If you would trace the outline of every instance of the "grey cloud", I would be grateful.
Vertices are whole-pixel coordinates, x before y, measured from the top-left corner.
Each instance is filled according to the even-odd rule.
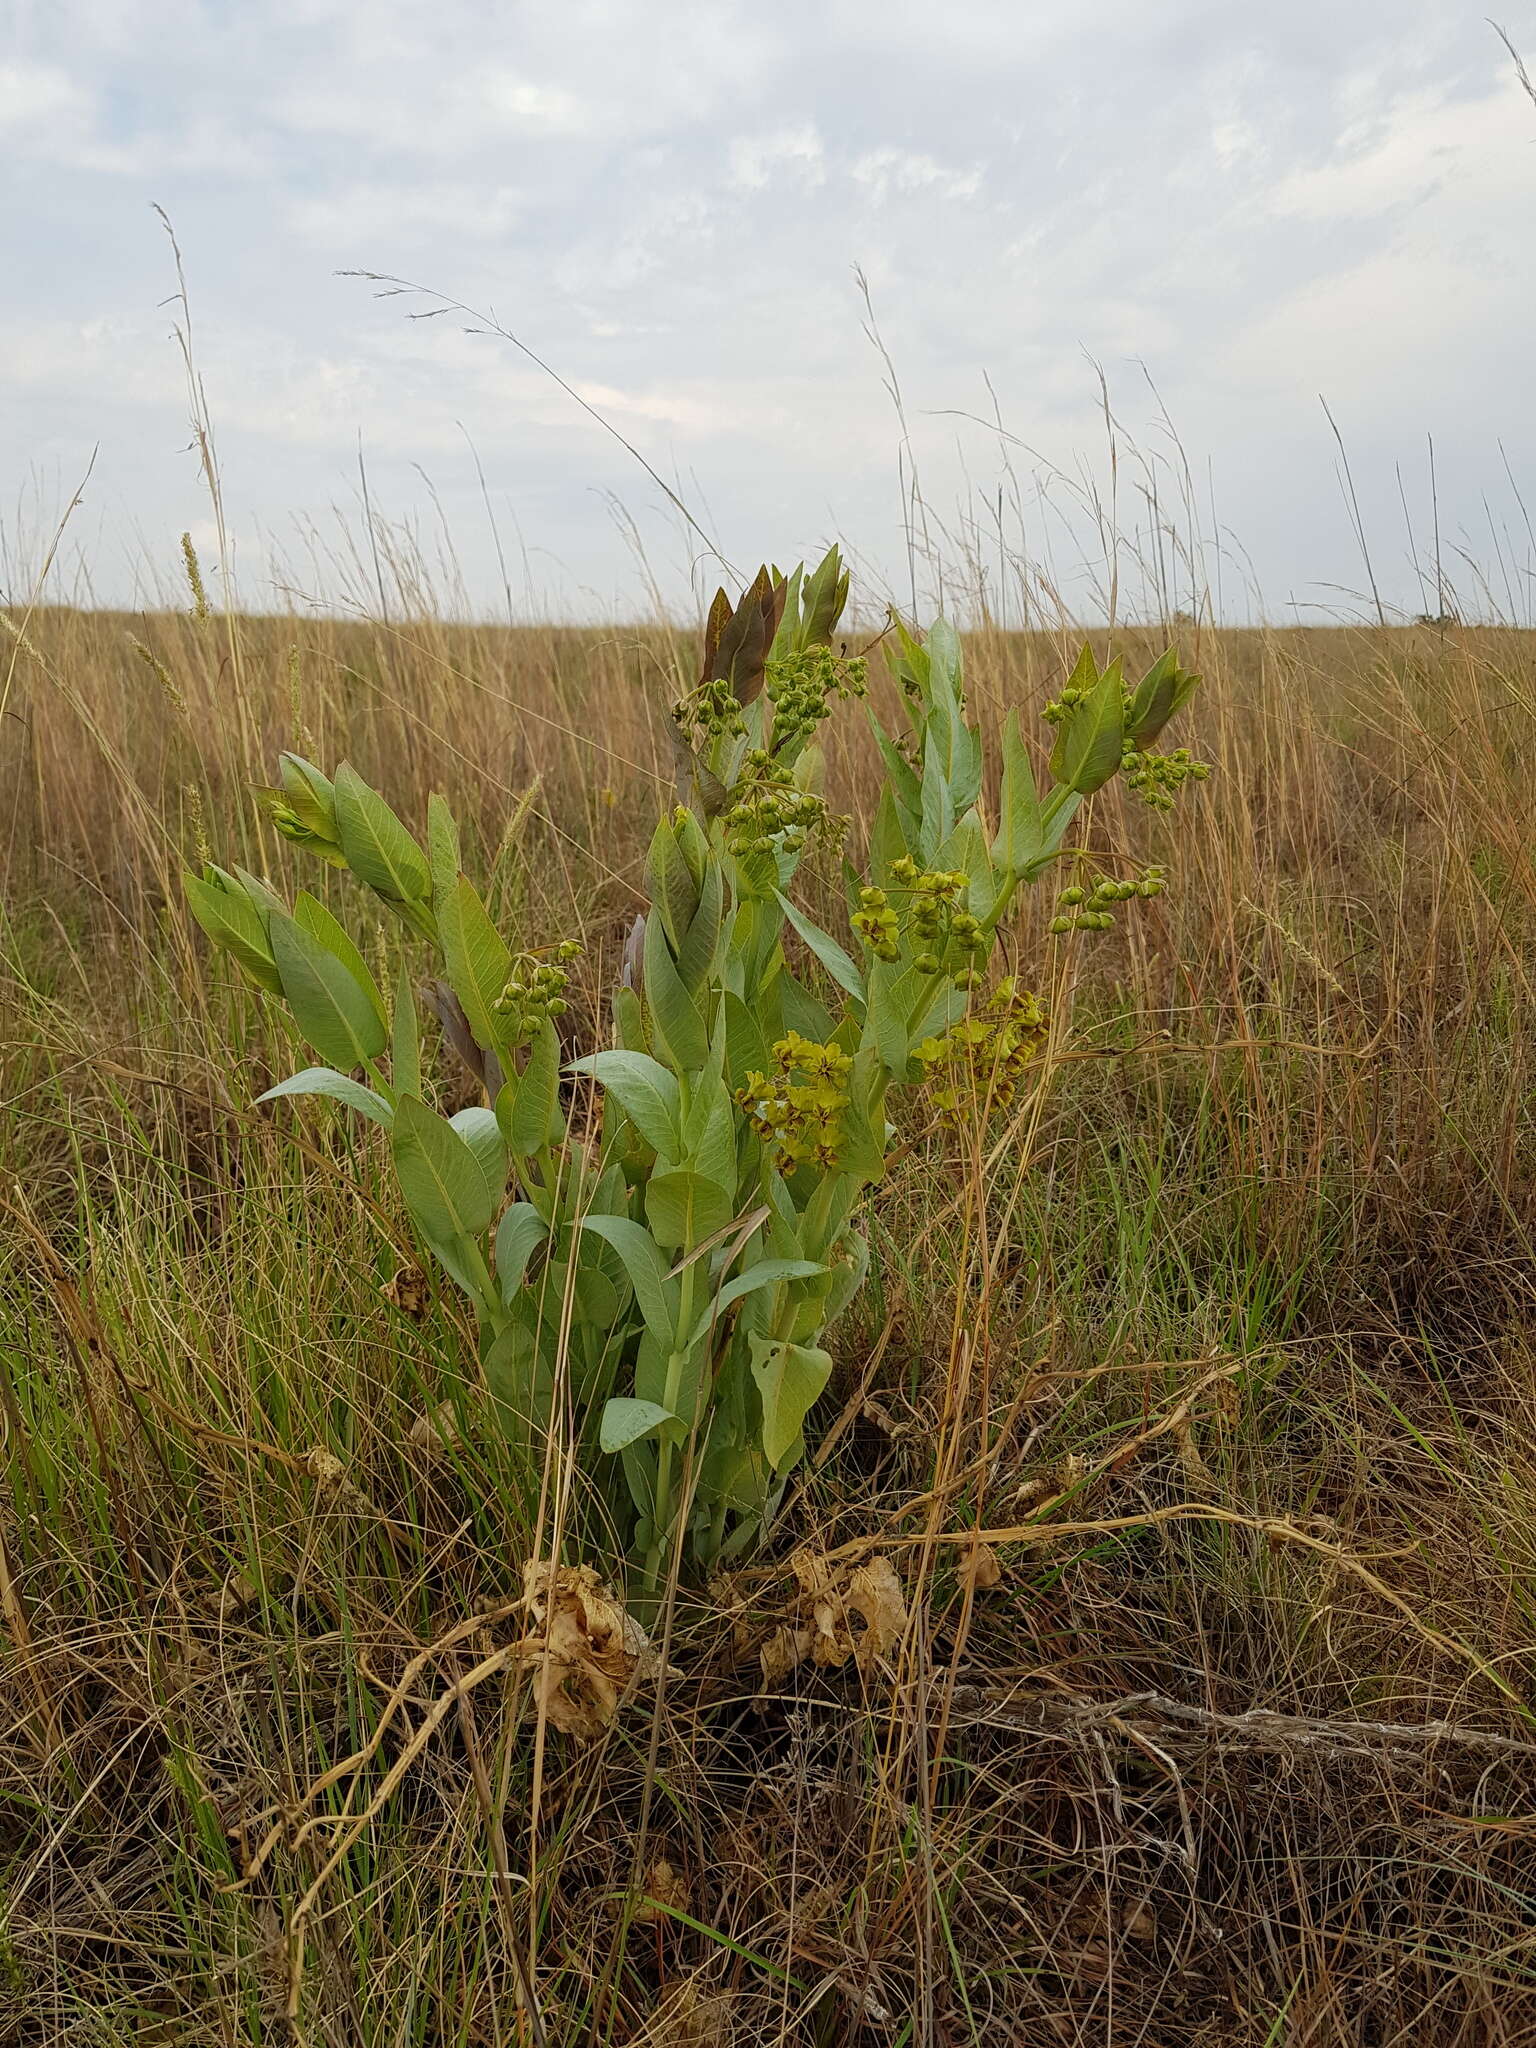
[[[401,518],[427,511],[419,464],[440,493],[479,597],[496,588],[467,429],[505,514],[569,568],[540,593],[576,605],[637,603],[640,585],[601,494],[622,494],[681,595],[690,565],[654,488],[602,430],[503,344],[371,299],[341,268],[400,272],[499,313],[660,468],[697,493],[738,559],[815,545],[835,522],[894,581],[903,567],[896,424],[851,272],[862,265],[904,386],[916,461],[940,515],[968,490],[984,503],[1015,468],[1031,547],[1050,539],[1061,575],[1090,539],[1059,476],[1104,475],[1093,358],[1103,362],[1121,417],[1153,447],[1167,447],[1147,369],[1274,609],[1359,577],[1317,391],[1340,416],[1394,596],[1417,602],[1393,471],[1438,438],[1445,525],[1483,527],[1482,493],[1528,475],[1536,448],[1525,363],[1536,292],[1523,250],[1536,167],[1536,119],[1489,30],[1444,0],[1298,0],[1283,10],[1184,0],[1153,10],[1129,0],[793,4],[777,11],[607,0],[493,10],[467,0],[246,0],[238,7],[70,0],[33,15],[0,72],[0,155],[14,202],[0,231],[10,291],[0,323],[0,438],[9,471],[67,475],[101,441],[92,511],[117,563],[146,535],[165,551],[200,511],[164,297],[170,272],[148,202],[165,203],[187,248],[198,334],[249,590],[263,572],[256,538],[350,501],[360,431],[376,500]],[[991,411],[987,376],[1020,447],[959,418]],[[1126,525],[1151,518],[1128,484]]]

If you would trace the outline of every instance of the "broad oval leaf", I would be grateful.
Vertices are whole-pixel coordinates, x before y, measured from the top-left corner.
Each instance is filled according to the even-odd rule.
[[[529,1262],[536,1250],[548,1237],[548,1225],[529,1202],[514,1202],[505,1211],[498,1225],[495,1242],[495,1266],[497,1283],[503,1300],[508,1302],[523,1284]]]
[[[1109,781],[1119,769],[1123,750],[1124,716],[1124,688],[1118,661],[1113,662],[1084,700],[1075,706],[1062,721],[1050,762],[1052,776],[1082,796],[1090,795]]]
[[[648,918],[644,946],[644,995],[654,1035],[678,1072],[693,1072],[702,1068],[708,1056],[708,1038],[698,1010],[677,973],[660,917]]]
[[[407,963],[402,961],[397,985],[391,1029],[391,1082],[396,1093],[419,1095],[421,1083],[420,1030],[415,996]]]
[[[260,985],[275,994],[282,994],[282,981],[273,957],[264,921],[245,894],[232,894],[196,876],[184,876],[184,888],[189,908],[211,943],[231,956]]]
[[[606,1239],[620,1255],[635,1292],[636,1300],[648,1329],[663,1349],[669,1352],[676,1342],[679,1298],[677,1282],[667,1274],[659,1249],[650,1234],[633,1219],[618,1216],[589,1214],[580,1219],[580,1227]]]
[[[592,1076],[613,1096],[645,1142],[665,1158],[676,1159],[682,1150],[680,1123],[680,1090],[675,1074],[645,1053],[610,1048],[571,1062],[567,1071]]]
[[[255,1100],[261,1103],[284,1097],[324,1096],[342,1102],[385,1128],[392,1127],[393,1114],[388,1103],[372,1089],[329,1067],[312,1067],[303,1070],[267,1090]]]
[[[605,1453],[615,1453],[656,1434],[667,1424],[679,1420],[670,1410],[654,1402],[627,1397],[614,1397],[605,1404],[599,1423],[599,1445]]]
[[[489,1226],[496,1209],[496,1195],[477,1155],[446,1119],[439,1117],[415,1096],[404,1096],[397,1102],[392,1136],[395,1168],[407,1206],[429,1240],[451,1240],[454,1236],[475,1237]]]
[[[429,867],[434,905],[440,905],[455,887],[460,876],[461,858],[458,828],[445,799],[435,793],[428,798],[427,821]]]
[[[1000,795],[1001,827],[993,848],[994,857],[1014,879],[1021,879],[1041,850],[1042,834],[1040,800],[1032,764],[1022,739],[1017,710],[1010,709],[1003,730],[1003,771]]]
[[[458,1112],[449,1120],[452,1127],[476,1155],[489,1182],[498,1193],[505,1188],[508,1166],[508,1154],[497,1119],[493,1111],[483,1106],[472,1105]]]
[[[476,1041],[487,1050],[498,1050],[504,1038],[494,1007],[506,985],[512,964],[511,952],[497,930],[473,885],[462,875],[437,899],[436,922],[449,982],[462,1005]]]
[[[508,1146],[514,1157],[525,1157],[560,1139],[562,1122],[558,1096],[560,1051],[553,1025],[546,1018],[532,1042],[523,1071],[508,1078],[496,1098],[496,1114]]]
[[[391,808],[348,763],[338,767],[334,785],[337,838],[353,874],[388,900],[401,903],[425,901],[430,893],[430,875],[426,857]]]
[[[699,1172],[682,1168],[652,1175],[646,1184],[645,1201],[647,1221],[656,1243],[669,1248],[691,1248],[730,1224],[735,1214],[734,1196]]]
[[[768,1286],[789,1280],[808,1279],[823,1275],[829,1270],[825,1265],[803,1259],[769,1258],[758,1262],[721,1287],[696,1325],[690,1342],[695,1341],[737,1301]]]
[[[751,1368],[762,1406],[762,1439],[764,1454],[777,1472],[800,1444],[805,1416],[826,1387],[834,1365],[829,1353],[815,1348],[754,1334],[751,1340],[752,1357]]]
[[[376,981],[363,956],[349,934],[321,901],[308,891],[300,891],[294,900],[293,915],[295,921],[338,959],[370,997],[382,1018],[384,1014],[384,1005]],[[281,913],[283,906],[277,902],[274,907]]]
[[[388,1036],[384,1018],[373,997],[331,951],[295,920],[274,912],[268,926],[272,951],[285,995],[300,1030],[326,1061],[343,1071],[361,1065],[383,1053]]]

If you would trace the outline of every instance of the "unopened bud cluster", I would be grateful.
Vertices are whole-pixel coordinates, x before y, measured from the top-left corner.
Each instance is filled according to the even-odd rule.
[[[879,960],[897,960],[903,935],[914,949],[914,965],[920,973],[935,974],[950,968],[957,985],[969,989],[978,981],[977,964],[988,952],[988,942],[979,919],[961,904],[970,878],[962,871],[920,871],[907,855],[893,861],[890,872],[900,908],[894,907],[885,888],[864,887],[850,922]]]
[[[1062,690],[1060,698],[1048,702],[1044,707],[1043,716],[1046,722],[1054,726],[1062,723],[1091,694],[1087,688],[1070,684]]]
[[[672,718],[683,733],[693,732],[704,745],[718,739],[740,737],[746,730],[743,708],[729,679],[706,677],[673,705]]]
[[[775,752],[792,756],[813,736],[835,702],[865,695],[867,666],[863,658],[834,655],[830,647],[822,646],[770,659],[766,669],[766,691],[773,705],[773,739]]]
[[[1166,812],[1173,809],[1177,795],[1187,780],[1204,781],[1211,773],[1209,764],[1193,759],[1188,749],[1182,747],[1169,754],[1147,749],[1127,749],[1122,758],[1122,771],[1127,787],[1152,808]]]
[[[731,792],[731,801],[723,815],[728,847],[736,856],[800,850],[812,830],[823,823],[827,809],[822,799],[799,787],[788,770],[765,751],[755,748],[745,756],[742,775]]]
[[[1120,880],[1100,876],[1090,889],[1074,885],[1063,890],[1058,897],[1058,913],[1047,926],[1053,936],[1076,931],[1099,931],[1111,929],[1116,921],[1110,905],[1159,895],[1166,886],[1166,872],[1160,865],[1150,865],[1134,880]]]
[[[786,1174],[809,1162],[828,1170],[836,1166],[842,1134],[842,1117],[848,1103],[848,1082],[853,1066],[852,1056],[834,1043],[820,1044],[792,1030],[772,1046],[773,1067],[768,1074],[751,1071],[735,1099],[755,1131],[775,1147],[775,1164]]]
[[[569,981],[565,963],[575,958],[582,950],[575,941],[563,941],[553,949],[553,955],[529,953],[519,954],[493,1009],[506,1021],[510,1043],[521,1046],[531,1041],[545,1020],[555,1020],[569,1008],[564,996]]]
[[[1020,989],[1012,976],[1003,978],[985,1002],[937,1036],[922,1040],[915,1053],[932,1085],[931,1103],[945,1121],[958,1124],[968,1104],[981,1100],[1006,1108],[1013,1101],[1019,1076],[1037,1054],[1046,1034],[1048,1018],[1036,994]]]
[[[1165,754],[1150,747],[1136,746],[1128,723],[1126,743],[1121,758],[1121,772],[1128,788],[1150,807],[1163,812],[1172,811],[1177,797],[1187,780],[1203,781],[1211,774],[1209,764],[1195,760],[1186,747]],[[1046,704],[1043,716],[1049,724],[1059,725],[1091,696],[1091,687],[1074,683],[1064,688],[1059,698]],[[1124,706],[1130,711],[1132,693],[1126,689]]]

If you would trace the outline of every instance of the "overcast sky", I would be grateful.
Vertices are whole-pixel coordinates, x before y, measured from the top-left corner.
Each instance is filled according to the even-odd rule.
[[[55,588],[133,601],[173,571],[183,527],[216,556],[172,328],[174,272],[153,202],[169,213],[185,253],[198,357],[218,438],[237,584],[247,603],[343,588],[339,533],[359,530],[359,444],[374,509],[435,551],[446,531],[478,609],[634,615],[649,603],[637,541],[669,602],[720,573],[631,453],[503,339],[466,334],[462,317],[419,321],[342,270],[392,272],[493,312],[667,477],[732,564],[799,556],[840,532],[876,579],[906,588],[902,439],[854,272],[861,269],[904,396],[931,557],[963,581],[963,522],[976,522],[997,598],[999,547],[1050,577],[1082,613],[1103,612],[1104,553],[1081,494],[1109,488],[1097,365],[1124,433],[1116,515],[1127,549],[1146,544],[1148,474],[1172,523],[1186,529],[1172,429],[1187,459],[1207,545],[1197,570],[1230,615],[1357,610],[1364,577],[1320,393],[1344,434],[1383,599],[1420,611],[1433,548],[1426,436],[1434,436],[1443,563],[1470,607],[1475,556],[1503,610],[1532,611],[1533,546],[1517,499],[1536,509],[1536,110],[1477,0],[927,0],[717,1],[513,0],[0,0],[0,525],[13,598],[47,524],[98,451]],[[1499,19],[1536,64],[1536,4],[1511,0]],[[1176,602],[1193,581],[1163,537]],[[1120,603],[1148,602],[1127,562]]]

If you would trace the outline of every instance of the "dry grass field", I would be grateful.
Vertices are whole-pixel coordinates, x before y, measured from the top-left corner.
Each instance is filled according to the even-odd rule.
[[[1207,679],[1190,734],[1215,771],[1167,823],[1110,790],[1093,803],[1092,839],[1168,863],[1170,890],[1113,933],[1047,948],[1048,890],[1027,906],[1009,945],[1075,1019],[1045,1108],[1004,1144],[913,1126],[874,1208],[872,1281],[841,1325],[807,1472],[769,1546],[730,1587],[680,1592],[667,1682],[585,1747],[533,1723],[524,1682],[494,1659],[538,1536],[465,1389],[475,1350],[453,1299],[414,1320],[383,1292],[412,1246],[377,1148],[327,1104],[251,1106],[295,1057],[271,1011],[203,944],[179,885],[204,852],[290,882],[300,870],[253,796],[284,747],[357,766],[415,828],[434,789],[453,799],[503,929],[586,945],[566,1032],[574,1050],[600,1043],[645,843],[670,786],[669,671],[691,634],[11,607],[0,623],[0,1526],[0,2042],[462,2048],[519,2043],[854,2043],[883,2048],[1483,2048],[1536,2040],[1536,636],[1492,627],[1180,632],[1181,655]],[[887,1667],[763,1677],[738,1643],[788,1598],[790,1553],[874,1536],[900,1567],[911,1625]],[[988,722],[1016,704],[1032,734],[1074,651],[1069,638],[979,630],[965,644],[971,694]],[[879,762],[855,706],[836,722],[828,794],[857,821]],[[1122,641],[1146,660],[1165,636],[1135,628]]]

